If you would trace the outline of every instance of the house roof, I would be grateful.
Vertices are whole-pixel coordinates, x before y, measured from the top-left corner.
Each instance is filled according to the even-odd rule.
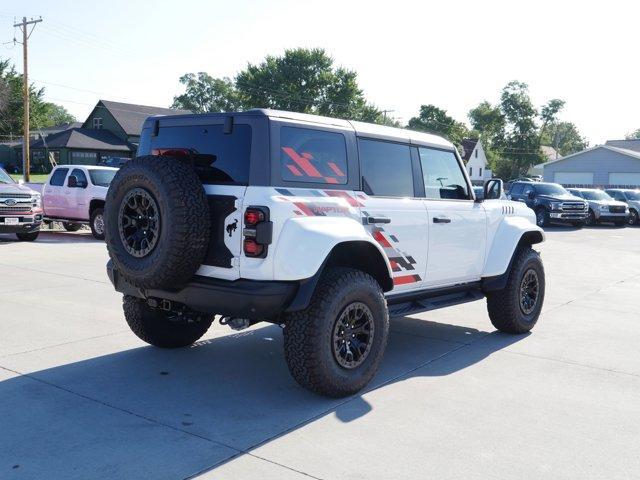
[[[40,139],[31,144],[31,148],[68,148],[94,150],[121,151],[126,152],[132,151],[132,147],[109,130],[80,128],[73,128],[58,133],[47,136],[44,140]]]
[[[628,156],[632,158],[640,160],[640,152],[635,151],[621,148],[613,147],[609,145],[599,145],[559,158],[556,160],[551,161],[538,165],[543,167],[545,166],[566,160],[585,153],[598,149],[605,149],[621,154]]]
[[[640,152],[640,139],[627,139],[625,140],[610,140],[606,141],[606,145],[619,148]]]
[[[540,148],[542,152],[542,153],[546,160],[551,161],[558,159],[562,156],[560,154],[554,147],[543,145]]]
[[[66,130],[73,128],[82,128],[82,122],[71,122],[49,127],[32,130],[31,133],[36,134],[40,133],[45,134],[57,133]]]
[[[475,139],[465,138],[467,139],[462,139],[461,143],[463,148],[462,157],[465,162],[469,160],[479,140]]]
[[[104,108],[109,112],[123,129],[127,135],[140,135],[144,121],[147,117],[155,115],[172,115],[187,114],[191,113],[190,111],[150,106],[139,105],[112,101],[104,100],[100,100],[94,109]],[[83,127],[90,127],[85,120]]]

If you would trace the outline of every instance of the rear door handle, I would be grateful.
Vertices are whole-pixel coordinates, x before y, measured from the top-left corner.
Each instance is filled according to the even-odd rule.
[[[367,220],[366,218],[368,224],[387,224],[391,223],[391,219],[387,218],[371,217],[367,217]]]
[[[433,217],[433,223],[451,223],[451,219],[446,217]]]

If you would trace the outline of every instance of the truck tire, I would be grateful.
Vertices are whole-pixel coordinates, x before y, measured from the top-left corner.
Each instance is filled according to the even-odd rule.
[[[509,274],[506,286],[501,290],[487,293],[487,307],[490,319],[495,328],[505,333],[516,334],[526,333],[532,329],[538,320],[544,300],[545,290],[545,275],[543,265],[538,252],[529,247],[525,247],[518,250]]]
[[[36,232],[22,233],[16,233],[16,237],[21,241],[30,242],[35,241],[39,235],[39,231],[34,231]]]
[[[214,316],[192,311],[186,310],[180,315],[175,312],[170,312],[149,307],[142,299],[126,295],[123,298],[123,308],[126,320],[131,330],[143,341],[154,346],[162,348],[179,348],[191,345],[205,334],[214,320]]]
[[[353,269],[336,267],[327,269],[318,283],[310,304],[306,310],[287,314],[284,320],[284,344],[285,356],[291,375],[303,387],[321,395],[333,397],[342,397],[354,394],[366,386],[376,373],[386,348],[389,326],[389,317],[385,298],[379,285],[369,274]]]
[[[63,222],[62,224],[64,229],[69,232],[74,232],[78,231],[82,228],[82,224],[70,222]]]
[[[549,223],[549,215],[546,209],[544,208],[539,208],[535,211],[536,217],[536,222],[537,226],[542,227],[546,227]]]
[[[638,224],[639,220],[639,216],[638,212],[634,209],[630,209],[629,211],[629,215],[627,220],[627,224],[631,226]]]
[[[105,240],[105,229],[104,212],[103,208],[96,208],[91,212],[90,219],[90,227],[93,235],[95,239],[100,240]]]
[[[585,220],[585,225],[589,226],[593,226],[597,224],[598,223],[593,210],[589,208],[589,212],[587,217]]]
[[[109,188],[104,211],[106,242],[109,254],[117,270],[128,283],[141,288],[176,288],[190,280],[204,260],[210,237],[210,220],[207,199],[203,186],[193,168],[183,159],[169,157],[143,156],[129,161],[118,171]]]

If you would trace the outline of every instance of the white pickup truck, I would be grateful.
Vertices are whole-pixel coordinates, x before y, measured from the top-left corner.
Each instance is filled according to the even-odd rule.
[[[63,223],[65,229],[69,231],[78,231],[83,224],[89,224],[93,235],[97,239],[104,240],[105,233],[103,209],[108,188],[118,169],[107,167],[76,165],[61,165],[54,168],[42,189],[42,203],[45,221],[58,221]]]

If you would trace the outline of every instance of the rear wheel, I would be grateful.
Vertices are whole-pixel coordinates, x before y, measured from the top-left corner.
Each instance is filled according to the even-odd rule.
[[[78,231],[82,228],[82,224],[69,222],[63,222],[62,224],[65,230],[69,232],[74,232]]]
[[[168,157],[146,156],[129,161],[118,171],[109,188],[104,213],[105,233],[107,248],[116,268],[126,281],[135,286],[143,288],[176,288],[190,280],[204,260],[209,243],[210,231],[209,207],[204,189],[193,167],[183,159]]]
[[[161,348],[177,348],[191,345],[206,333],[213,321],[214,316],[185,309],[171,312],[149,307],[145,301],[135,297],[125,295],[123,299],[123,308],[126,320],[130,328],[142,341]]]
[[[487,293],[487,305],[489,316],[494,327],[505,333],[518,334],[525,333],[531,330],[538,320],[544,300],[545,290],[545,275],[543,265],[538,252],[528,247],[519,250],[511,268],[506,286],[503,290]]]
[[[388,336],[389,320],[385,299],[379,284],[370,276],[362,271],[339,267],[327,269],[319,283],[309,306],[305,311],[289,313],[285,318],[284,338],[285,356],[291,374],[300,385],[318,394],[334,397],[342,397],[354,394],[366,386],[376,373],[385,350]]]
[[[16,237],[21,241],[31,242],[36,240],[39,234],[39,230],[34,232],[26,233],[16,233]]]
[[[92,211],[90,221],[90,225],[92,233],[95,238],[99,240],[105,240],[105,230],[104,213],[102,208],[97,208]]]

